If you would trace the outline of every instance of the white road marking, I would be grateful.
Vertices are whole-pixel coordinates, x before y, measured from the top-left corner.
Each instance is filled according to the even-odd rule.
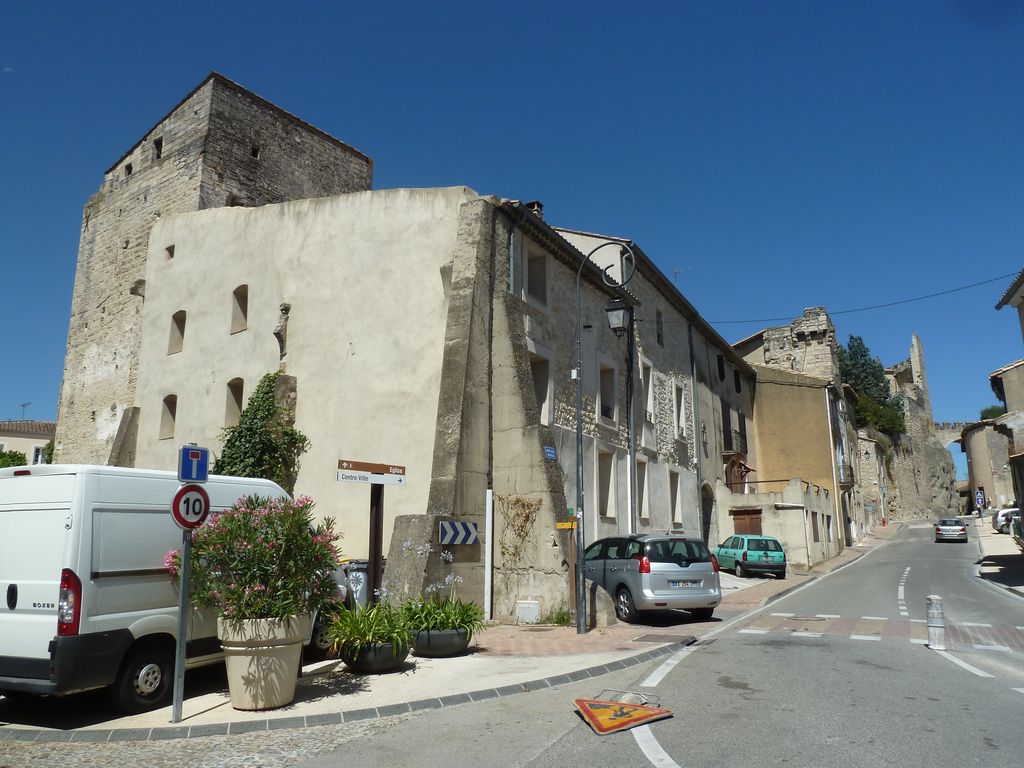
[[[856,635],[851,635],[849,639],[855,640],[880,641],[880,636]]]
[[[770,631],[766,629],[742,629],[738,631],[738,634],[766,634]]]
[[[993,625],[989,623],[979,623],[963,622],[960,626],[971,627],[982,627],[989,628]]]
[[[964,669],[973,673],[980,677],[991,678],[994,676],[957,658],[945,651],[935,651],[935,652],[951,661]]]
[[[913,623],[926,623],[926,619],[911,619],[912,624]]]
[[[1011,651],[1009,647],[1003,645],[985,644],[973,644],[973,648],[977,650],[996,651],[1010,653]]]
[[[907,611],[903,610],[899,612],[901,616],[908,617],[909,615],[909,613]]]
[[[881,621],[888,621],[887,617],[866,616],[862,616],[860,620]]]
[[[790,633],[793,636],[805,637],[814,638],[821,638],[823,633],[813,632],[798,631],[794,631]]]
[[[641,687],[656,687],[667,674],[681,661],[687,656],[701,646],[697,642],[684,648],[674,654],[649,675],[641,684],[640,682]]]
[[[632,734],[638,746],[650,762],[656,768],[681,768],[678,764],[667,754],[652,734],[648,725],[643,725],[631,729]]]
[[[904,589],[905,589],[902,583],[901,583],[898,589],[897,598],[900,602],[901,601],[905,600],[905,596]]]
[[[772,613],[769,615],[777,617],[792,617],[796,615],[793,613]]]
[[[1024,694],[1024,688],[1015,688],[1011,690]]]
[[[815,614],[815,618],[820,618],[835,619],[840,618],[840,615],[832,614]]]
[[[912,644],[927,645],[928,640],[924,639],[913,639],[913,637],[910,641]]]

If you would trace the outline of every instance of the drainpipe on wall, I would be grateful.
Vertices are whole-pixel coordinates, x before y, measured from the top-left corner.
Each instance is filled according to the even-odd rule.
[[[832,469],[833,491],[833,504],[836,515],[835,519],[842,529],[845,539],[845,523],[842,518],[842,514],[840,504],[840,499],[835,447],[832,425],[832,404],[829,395],[829,387],[825,387],[824,391],[826,402],[826,409],[829,431],[829,450]],[[829,549],[831,555],[831,546]]]
[[[696,367],[695,354],[693,344],[692,323],[687,321],[688,340],[690,361],[691,398],[693,405],[693,427],[691,433],[694,443],[694,453],[697,483],[697,512],[698,534],[710,542],[710,532],[701,531],[703,521],[702,516],[703,499],[702,492],[702,479],[699,438],[699,399],[697,387]]]

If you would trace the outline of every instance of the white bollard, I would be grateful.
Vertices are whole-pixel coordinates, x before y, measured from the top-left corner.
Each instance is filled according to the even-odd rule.
[[[934,650],[945,651],[944,638],[945,622],[944,617],[944,613],[941,596],[935,595],[930,595],[926,597],[927,603],[927,619],[928,647]]]

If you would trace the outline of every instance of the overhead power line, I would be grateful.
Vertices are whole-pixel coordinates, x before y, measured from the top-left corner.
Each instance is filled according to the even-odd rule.
[[[962,286],[921,296],[874,305],[856,308],[834,311],[829,310],[828,315],[833,316],[868,311],[911,303],[970,289],[1016,276],[1020,272],[1015,272]],[[731,324],[754,323],[788,322],[801,313],[795,313],[790,316],[758,319],[708,321],[714,324]]]

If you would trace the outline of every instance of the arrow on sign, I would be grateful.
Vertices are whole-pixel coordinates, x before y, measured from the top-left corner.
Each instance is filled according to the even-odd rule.
[[[452,521],[439,521],[439,542],[441,545],[456,544],[474,544],[478,542],[478,527],[476,523],[467,523]]]

